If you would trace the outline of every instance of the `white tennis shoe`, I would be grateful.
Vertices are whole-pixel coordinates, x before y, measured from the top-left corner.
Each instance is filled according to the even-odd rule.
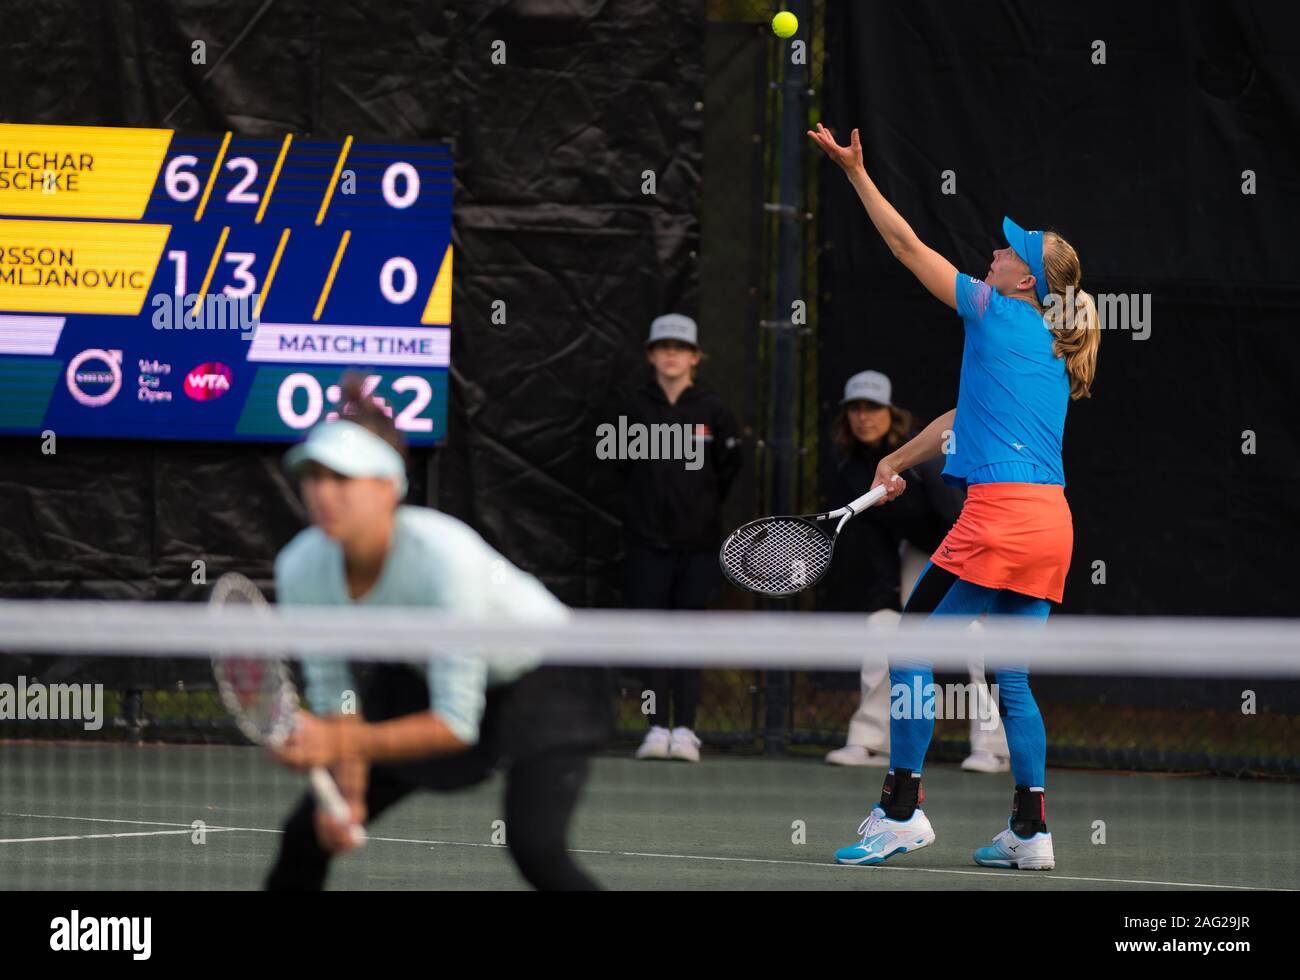
[[[700,761],[700,751],[701,741],[690,728],[680,726],[673,729],[670,736],[669,757],[678,760],[694,762]]]
[[[1038,833],[1029,838],[1023,838],[1014,833],[1009,826],[993,838],[992,846],[981,847],[975,851],[973,857],[976,864],[988,867],[1013,868],[1024,870],[1052,870],[1055,865],[1051,833]]]
[[[834,853],[837,864],[854,865],[875,865],[892,855],[916,850],[932,843],[937,836],[923,811],[918,807],[910,819],[904,822],[889,818],[878,804],[857,829],[862,838],[856,843],[839,849]]]
[[[1010,759],[998,756],[988,750],[975,750],[961,763],[961,770],[985,773],[1001,773],[1010,771]]]
[[[830,764],[844,766],[864,766],[887,767],[889,762],[889,757],[887,753],[875,752],[863,746],[850,744],[828,752],[824,760]]]
[[[647,733],[635,754],[636,759],[670,759],[670,735],[667,728],[660,726],[652,726]]]

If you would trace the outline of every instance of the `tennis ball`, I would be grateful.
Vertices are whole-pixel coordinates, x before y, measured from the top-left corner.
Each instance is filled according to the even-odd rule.
[[[794,35],[798,28],[798,19],[793,13],[786,11],[781,11],[774,16],[771,23],[773,31],[779,38],[788,38]]]

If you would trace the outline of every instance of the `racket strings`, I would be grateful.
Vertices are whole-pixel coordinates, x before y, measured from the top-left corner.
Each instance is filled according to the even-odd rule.
[[[217,656],[212,663],[221,698],[245,736],[256,743],[278,746],[288,738],[296,722],[299,701],[292,677],[285,662],[277,657]],[[228,573],[216,584],[211,601],[214,606],[249,604],[265,610],[265,598],[253,583],[238,573]]]
[[[243,733],[253,741],[274,746],[283,742],[291,732],[296,718],[298,699],[286,666],[279,660],[238,657],[218,659],[213,665],[221,695]]]
[[[818,528],[805,521],[782,518],[773,518],[757,522],[740,529],[728,539],[723,548],[722,561],[730,575],[742,586],[756,592],[777,595],[800,591],[819,579],[828,567],[832,552],[832,541]]]

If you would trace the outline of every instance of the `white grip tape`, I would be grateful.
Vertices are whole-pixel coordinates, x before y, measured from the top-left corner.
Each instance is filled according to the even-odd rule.
[[[846,509],[855,514],[873,505],[887,494],[886,486],[882,484],[856,499],[847,505]]]
[[[310,771],[310,782],[315,799],[335,820],[345,824],[351,824],[351,812],[333,779],[324,767],[313,767]],[[353,839],[358,846],[364,844],[366,837],[364,829],[358,825],[352,824],[351,828]]]

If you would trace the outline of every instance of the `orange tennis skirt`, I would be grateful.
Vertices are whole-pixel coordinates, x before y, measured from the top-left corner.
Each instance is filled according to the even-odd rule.
[[[1072,516],[1061,485],[1023,483],[989,483],[970,486],[962,512],[930,561],[971,583],[993,589],[1006,589],[1029,596],[1062,602],[1064,584],[1072,556],[1073,538]]]

